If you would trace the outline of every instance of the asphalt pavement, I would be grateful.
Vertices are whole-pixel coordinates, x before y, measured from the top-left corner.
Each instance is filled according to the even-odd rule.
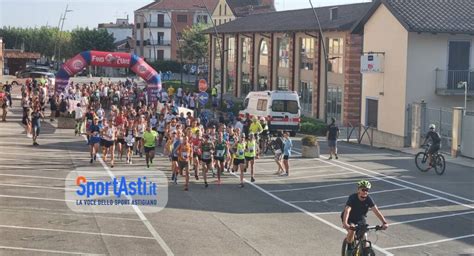
[[[416,169],[413,154],[339,142],[340,160],[327,160],[325,141],[320,140],[322,157],[313,159],[302,159],[300,138],[293,138],[295,147],[290,162],[291,168],[290,177],[279,177],[274,174],[276,167],[270,154],[256,161],[256,183],[249,183],[250,176],[246,174],[247,183],[243,189],[238,187],[238,178],[230,173],[225,172],[222,185],[217,185],[213,177],[209,176],[210,186],[206,189],[202,183],[191,178],[190,191],[183,191],[183,177],[179,177],[178,185],[169,184],[169,199],[165,209],[157,213],[145,213],[137,210],[122,214],[112,213],[77,213],[67,207],[65,196],[65,180],[70,172],[110,172],[117,175],[125,171],[162,171],[170,178],[169,161],[160,155],[150,170],[145,169],[144,160],[136,157],[133,166],[119,160],[113,169],[100,161],[90,164],[87,144],[82,136],[75,136],[72,130],[56,129],[56,122],[44,121],[38,147],[32,146],[32,140],[27,138],[21,125],[21,110],[17,99],[6,121],[0,124],[0,255],[251,255],[339,255],[344,232],[341,226],[340,215],[349,194],[355,192],[355,182],[360,179],[370,179],[373,185],[370,194],[389,222],[389,229],[369,234],[378,255],[474,255],[474,174],[472,166],[449,162],[443,177],[432,172],[422,173]],[[373,213],[369,213],[368,223],[380,224]]]

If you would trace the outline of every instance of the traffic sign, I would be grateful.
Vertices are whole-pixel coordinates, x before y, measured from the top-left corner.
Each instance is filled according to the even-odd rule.
[[[209,97],[208,93],[204,92],[200,92],[202,93],[199,93],[198,99],[200,104],[204,105],[208,102],[209,98]]]
[[[207,91],[208,87],[207,81],[204,79],[200,79],[198,84],[198,88],[200,92],[204,92]]]

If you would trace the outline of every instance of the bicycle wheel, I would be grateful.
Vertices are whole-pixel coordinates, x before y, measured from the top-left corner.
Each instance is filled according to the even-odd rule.
[[[348,256],[346,255],[347,251],[347,243],[345,239],[344,238],[342,245],[342,251],[341,255],[344,256]]]
[[[363,255],[366,256],[374,256],[376,255],[374,251],[371,247],[366,247],[368,248],[364,248],[364,250]]]
[[[427,172],[429,169],[429,164],[427,160],[428,158],[427,154],[424,153],[426,152],[420,152],[416,154],[415,159],[415,163],[418,169],[422,172]]]
[[[446,166],[445,163],[445,159],[443,155],[439,154],[436,156],[435,167],[435,172],[439,175],[443,175],[445,171]]]

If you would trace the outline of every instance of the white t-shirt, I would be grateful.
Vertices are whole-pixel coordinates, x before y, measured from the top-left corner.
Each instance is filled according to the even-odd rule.
[[[237,121],[234,126],[234,128],[238,129],[236,128],[239,128],[242,132],[243,128],[243,124],[239,121]]]
[[[75,119],[82,119],[84,112],[82,108],[80,107],[76,107],[74,111],[75,111]]]
[[[183,96],[182,91],[183,91],[182,88],[178,88],[177,92],[177,96],[180,97],[182,97]]]

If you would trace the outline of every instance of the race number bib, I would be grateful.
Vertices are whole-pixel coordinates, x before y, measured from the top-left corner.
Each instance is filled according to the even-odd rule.
[[[183,159],[187,159],[188,157],[188,153],[186,152],[182,152],[181,155]]]
[[[238,154],[241,156],[244,155],[244,150],[240,150],[242,149],[238,150]]]
[[[225,152],[225,150],[217,150],[216,154],[218,158],[219,157],[223,157]]]
[[[205,159],[210,159],[211,157],[211,156],[210,152],[205,152],[202,154],[202,158]]]

